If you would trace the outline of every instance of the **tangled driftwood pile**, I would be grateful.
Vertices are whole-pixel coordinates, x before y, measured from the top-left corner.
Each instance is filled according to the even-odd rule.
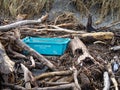
[[[96,29],[92,27],[92,18],[89,14],[87,26],[83,26],[85,25],[75,23],[70,15],[62,15],[56,18],[57,19],[53,22],[43,22],[47,19],[48,15],[47,13],[46,15],[37,20],[24,20],[20,21],[10,24],[2,26],[0,26],[0,62],[0,85],[1,89],[24,90],[28,89],[39,90],[89,90],[102,89],[106,90],[115,88],[115,90],[118,90],[120,81],[119,82],[120,78],[118,77],[119,73],[119,64],[118,65],[119,60],[118,54],[116,51],[116,56],[113,57],[115,58],[111,58],[110,53],[113,51],[109,51],[114,49],[115,51],[119,49],[120,48],[113,47],[109,49],[109,47],[110,47],[116,43],[115,38],[119,44],[118,35],[116,39],[116,34],[112,32],[96,32],[101,30],[97,29]],[[21,41],[21,37],[22,38],[26,36],[30,36],[53,37],[67,37],[71,38],[68,49],[67,50],[62,56],[44,56],[38,53],[34,50],[32,49]]]

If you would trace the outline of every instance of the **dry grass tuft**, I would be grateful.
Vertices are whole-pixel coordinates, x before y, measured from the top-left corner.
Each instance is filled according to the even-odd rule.
[[[6,14],[4,15],[8,14],[6,15],[14,17],[17,16],[19,14],[27,14],[31,16],[35,15],[36,14],[40,14],[40,13],[44,7],[45,7],[47,11],[50,7],[52,1],[53,3],[53,0],[0,0],[0,8],[2,9],[0,9],[2,13]]]
[[[116,20],[120,20],[120,13],[119,15],[120,11],[120,0],[73,0],[75,4],[77,9],[81,12],[82,12],[82,14],[86,15],[90,14],[90,12],[92,8],[97,8],[95,9],[94,9],[96,13],[100,14],[99,15],[99,19],[100,18],[98,22],[98,23],[102,21],[107,15],[111,16],[111,19]]]

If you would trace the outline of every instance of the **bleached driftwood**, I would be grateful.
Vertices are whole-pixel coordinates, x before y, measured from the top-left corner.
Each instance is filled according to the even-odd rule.
[[[82,49],[80,44],[79,43],[76,39],[71,39],[70,44],[69,44],[71,48],[72,52],[74,56],[82,53]]]
[[[10,59],[7,55],[2,44],[1,43],[0,41],[0,72],[5,74],[9,74],[9,73],[14,71],[14,67],[13,69],[14,65],[14,62],[10,60]]]
[[[81,88],[78,82],[77,75],[78,77],[78,72],[76,68],[74,67],[72,68],[74,73],[73,72],[74,77],[74,81],[75,83],[76,89],[81,90]]]
[[[79,56],[77,60],[78,65],[81,61],[86,59],[87,58],[92,59],[90,60],[94,60],[94,58],[90,55],[88,50],[86,46],[84,44],[78,37],[74,37],[73,41],[72,39],[71,47],[73,54],[77,51],[79,50],[80,51],[81,50],[82,51],[82,55]]]
[[[0,31],[4,31],[2,32],[9,31],[11,29],[25,25],[32,24],[36,24],[40,23],[45,20],[48,16],[48,14],[46,14],[46,15],[41,17],[40,19],[36,20],[24,20],[13,23],[7,25],[1,26],[0,27]]]
[[[35,79],[32,74],[31,71],[27,70],[29,69],[21,63],[21,67],[24,73],[25,86],[26,89],[31,89],[31,83],[36,81],[35,80]]]
[[[104,76],[103,74],[104,80],[104,86],[103,90],[109,90],[110,86],[110,81],[109,77],[108,72],[104,72]]]
[[[32,56],[30,56],[30,60],[32,64],[31,63],[30,67],[35,67],[35,61]]]
[[[115,76],[112,70],[111,63],[109,63],[107,67],[108,69],[109,75],[110,73],[110,78],[115,88],[115,90],[119,90],[117,80],[116,81]]]

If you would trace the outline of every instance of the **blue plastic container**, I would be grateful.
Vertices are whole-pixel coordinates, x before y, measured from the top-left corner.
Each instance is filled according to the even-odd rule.
[[[63,55],[67,47],[70,40],[70,38],[47,38],[33,37],[27,37],[22,40],[22,41],[35,50],[39,53],[45,55]]]

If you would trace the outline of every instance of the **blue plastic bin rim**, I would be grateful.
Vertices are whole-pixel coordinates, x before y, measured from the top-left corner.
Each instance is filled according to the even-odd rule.
[[[72,39],[68,38],[56,38],[58,37],[53,38],[49,38],[37,37],[26,37],[22,39],[23,42],[28,43],[41,43],[45,44],[43,43],[48,44],[66,44]]]

